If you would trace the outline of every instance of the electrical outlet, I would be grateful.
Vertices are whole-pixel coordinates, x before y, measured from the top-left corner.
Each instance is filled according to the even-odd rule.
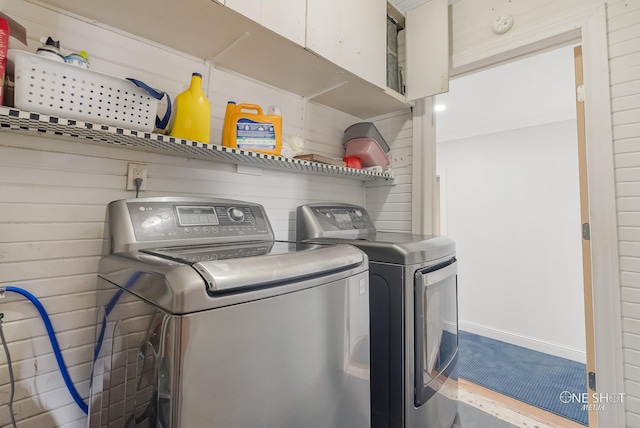
[[[392,160],[391,158],[393,168],[399,168],[408,166],[409,162],[409,157],[411,153],[411,148],[404,148],[402,149],[398,149],[392,150]]]
[[[146,190],[147,176],[147,164],[129,163],[128,166],[128,172],[127,177],[126,190],[136,190],[135,181],[133,181],[137,178],[141,178],[143,180],[139,190]]]

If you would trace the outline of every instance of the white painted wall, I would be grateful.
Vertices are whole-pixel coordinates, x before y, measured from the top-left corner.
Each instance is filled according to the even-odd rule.
[[[443,193],[444,220],[447,230],[470,260],[461,267],[460,296],[460,316],[462,329],[552,354],[585,362],[585,348],[577,158],[577,140],[575,115],[573,47],[567,46],[452,80],[450,92],[436,97],[436,102],[447,108],[436,115],[437,153],[437,168],[444,178]],[[545,316],[539,320],[540,305],[548,298],[562,302],[545,306]],[[493,272],[500,272],[500,279],[493,278]],[[487,231],[491,231],[491,239],[485,239]]]
[[[438,170],[444,173],[445,179],[447,235],[455,240],[459,259],[459,313],[461,329],[577,361],[585,362],[584,310],[583,305],[576,124],[574,119],[560,122],[470,137],[439,143],[437,159]]]
[[[124,191],[128,161],[134,161],[148,164],[147,190],[142,196],[178,195],[209,196],[251,200],[265,205],[278,239],[294,238],[295,207],[301,204],[328,200],[365,204],[365,194],[379,189],[365,190],[363,183],[357,180],[292,172],[257,169],[258,176],[238,173],[234,165],[131,150],[76,141],[0,131],[0,284],[22,287],[39,297],[49,312],[72,377],[82,395],[87,398],[92,351],[96,277],[100,256],[106,204],[112,200],[133,197],[133,192]],[[283,114],[283,135],[301,135],[303,127],[303,100],[299,97],[207,66],[202,59],[194,58],[117,31],[65,16],[24,1],[0,0],[0,8],[27,27],[30,36],[28,48],[12,40],[11,47],[36,51],[40,35],[50,35],[71,50],[86,49],[91,56],[93,69],[123,77],[136,77],[175,96],[187,86],[192,72],[202,72],[209,85],[207,94],[212,106],[212,143],[219,143],[226,100],[279,106]],[[13,359],[17,388],[14,408],[20,428],[85,427],[85,419],[65,389],[41,321],[33,307],[21,298],[8,294],[0,303],[0,312],[5,313],[4,327]],[[312,103],[306,107],[306,149],[323,155],[342,156],[342,132],[359,119]],[[406,117],[378,119],[391,146],[411,144],[411,129]],[[9,378],[4,356],[0,351],[0,426],[8,426],[10,420],[6,404],[9,394]],[[383,191],[373,207],[381,223],[395,224],[398,212],[411,207],[385,204]],[[400,184],[389,186],[391,193],[404,189],[411,179],[402,178]]]

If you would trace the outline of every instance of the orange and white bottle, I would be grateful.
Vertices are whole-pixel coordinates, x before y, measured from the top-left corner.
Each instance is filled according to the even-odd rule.
[[[223,128],[223,146],[252,151],[279,156],[282,149],[282,117],[276,114],[264,115],[262,109],[259,105],[251,104],[241,104],[235,105],[230,102],[227,106]]]

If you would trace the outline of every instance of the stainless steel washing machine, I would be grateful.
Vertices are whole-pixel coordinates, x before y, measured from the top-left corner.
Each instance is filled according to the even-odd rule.
[[[261,205],[229,200],[204,198],[147,198],[115,201],[108,205],[107,255],[100,260],[96,341],[90,402],[90,427],[200,428],[205,427],[236,428],[271,427],[366,428],[370,426],[370,386],[368,276],[366,254],[353,247],[276,242],[268,219]]]
[[[377,231],[367,211],[362,207],[349,204],[319,203],[299,207],[297,211],[297,226],[296,235],[298,242],[341,244],[348,243],[365,251],[369,257],[370,275],[371,393],[372,428],[450,428],[454,422],[457,412],[457,351],[458,347],[457,284],[457,268],[454,243],[450,238]]]

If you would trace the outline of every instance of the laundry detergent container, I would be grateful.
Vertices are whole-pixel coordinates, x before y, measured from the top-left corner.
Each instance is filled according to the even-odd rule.
[[[388,145],[373,123],[369,122],[361,122],[350,126],[344,131],[343,141],[346,157],[356,157],[360,158],[363,167],[378,166],[385,168],[389,166],[390,162],[386,154],[390,149]]]

